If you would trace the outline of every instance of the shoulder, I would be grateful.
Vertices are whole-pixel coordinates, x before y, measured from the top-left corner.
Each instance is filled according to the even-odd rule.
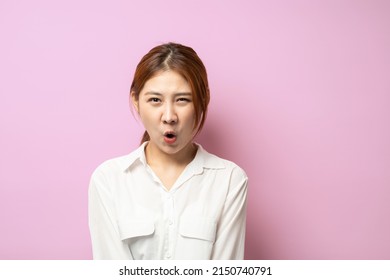
[[[234,162],[220,157],[207,151],[203,148],[200,146],[204,167],[205,168],[217,169],[226,174],[230,174],[233,176],[244,179],[247,179],[247,175],[245,171],[238,165]]]
[[[108,159],[104,161],[95,168],[92,175],[99,174],[103,174],[119,170],[121,169],[121,167],[128,157],[128,155],[122,155],[124,156],[119,156],[114,158]]]
[[[240,193],[245,197],[247,192],[248,184],[248,177],[246,173],[243,168],[242,168],[234,162],[220,157],[213,154],[208,153],[208,158],[211,160],[209,161],[214,163],[221,168],[214,170],[218,173],[218,177],[223,178],[221,182],[226,182],[226,185],[224,184],[227,188],[227,193],[233,195]]]
[[[124,155],[105,160],[100,164],[96,167],[92,174],[91,178],[100,178],[114,176],[116,175],[123,174],[129,166],[133,164],[139,157],[139,149],[137,149],[132,152],[126,155]]]
[[[130,154],[126,155],[120,156],[106,160],[99,164],[92,173],[89,183],[89,192],[91,196],[94,193],[98,193],[102,197],[111,197],[115,190],[116,182],[121,180],[122,176],[125,174],[126,168],[124,167],[126,162],[128,162]]]

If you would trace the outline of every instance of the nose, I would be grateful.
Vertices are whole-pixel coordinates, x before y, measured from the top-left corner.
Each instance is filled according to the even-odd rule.
[[[174,106],[170,104],[167,104],[164,109],[163,115],[162,118],[164,124],[173,124],[177,122],[177,115]]]

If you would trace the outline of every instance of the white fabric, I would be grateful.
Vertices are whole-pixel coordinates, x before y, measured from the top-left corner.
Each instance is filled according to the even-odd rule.
[[[144,151],[145,143],[128,155],[109,160],[101,164],[92,174],[89,190],[89,223],[94,259],[132,259],[136,260],[149,259],[243,259],[244,251],[246,210],[247,177],[244,171],[234,163],[220,158],[207,152],[199,145],[195,158],[185,169],[168,192],[165,187],[147,164]]]

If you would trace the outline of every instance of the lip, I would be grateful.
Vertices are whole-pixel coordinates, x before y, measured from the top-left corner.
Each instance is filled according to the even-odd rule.
[[[168,144],[174,144],[176,142],[177,136],[175,132],[173,131],[166,131],[164,134],[164,141]]]

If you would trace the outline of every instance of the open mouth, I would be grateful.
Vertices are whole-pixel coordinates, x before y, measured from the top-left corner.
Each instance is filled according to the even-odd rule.
[[[173,132],[167,132],[165,133],[164,134],[164,138],[165,142],[169,144],[173,144],[176,140],[176,134]]]
[[[171,131],[168,131],[164,133],[164,137],[170,138],[171,139],[175,137],[176,137],[176,136],[175,132]]]

